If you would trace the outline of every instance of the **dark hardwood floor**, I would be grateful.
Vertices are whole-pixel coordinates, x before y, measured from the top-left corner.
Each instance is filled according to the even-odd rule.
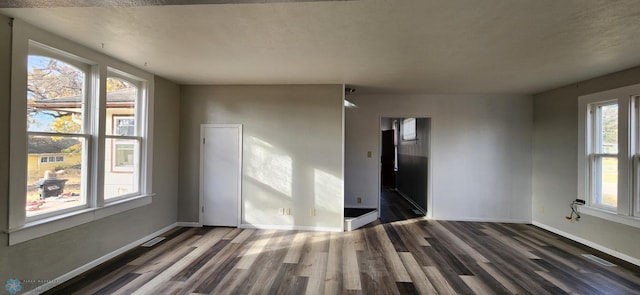
[[[381,191],[380,206],[380,223],[388,223],[397,221],[410,219],[425,216],[422,214],[417,214],[412,210],[416,209],[414,205],[410,203],[403,197],[395,191],[384,187]]]
[[[640,294],[640,269],[634,266],[531,225],[515,224],[435,221],[417,218],[386,223],[378,222],[352,232],[337,233],[240,229],[230,228],[178,228],[166,233],[167,239],[152,248],[136,248],[51,290],[46,294],[364,294]],[[584,253],[591,253],[618,265],[607,267],[583,257]]]

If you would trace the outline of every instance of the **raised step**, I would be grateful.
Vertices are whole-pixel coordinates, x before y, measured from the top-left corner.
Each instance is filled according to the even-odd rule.
[[[378,219],[378,214],[377,210],[373,209],[368,212],[361,215],[355,216],[356,217],[345,216],[344,227],[344,231],[351,231],[364,226]]]

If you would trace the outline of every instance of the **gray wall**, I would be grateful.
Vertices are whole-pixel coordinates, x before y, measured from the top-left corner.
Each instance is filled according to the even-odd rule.
[[[431,117],[431,202],[429,210],[437,219],[523,221],[528,223],[531,219],[531,170],[532,96],[506,95],[378,95],[355,94],[348,99],[359,107],[346,109],[345,118],[346,137],[345,146],[345,207],[373,208],[378,206],[379,180],[379,138],[381,117]],[[362,205],[355,202],[358,196],[363,198]],[[368,159],[366,151],[373,151],[373,156]]]
[[[0,281],[5,283],[8,278],[16,278],[24,280],[50,280],[75,269],[117,249],[176,222],[177,218],[176,213],[178,184],[176,175],[178,170],[178,156],[179,90],[178,86],[164,79],[156,78],[155,103],[155,124],[153,176],[153,190],[156,194],[152,204],[39,238],[9,247],[6,233],[0,234]],[[9,54],[11,41],[6,17],[0,15],[0,194],[0,228],[6,229],[8,196],[8,156],[9,132],[8,120],[9,116],[10,58]],[[25,289],[38,286],[25,284]]]
[[[578,173],[577,169],[578,131],[578,96],[640,83],[640,67],[585,81],[543,93],[534,96],[533,170],[533,196],[532,201],[533,221],[559,230],[636,258],[640,258],[640,249],[638,245],[639,229],[583,214],[581,220],[573,223],[567,222],[564,218],[569,212],[569,203],[577,198],[577,185]]]
[[[308,227],[342,228],[343,192],[343,85],[270,85],[266,86],[181,86],[181,116],[180,131],[181,137],[180,196],[178,216],[181,222],[198,222],[199,214],[200,124],[243,124],[242,219],[242,223],[257,226]],[[291,208],[291,216],[278,215],[278,208]],[[318,211],[316,217],[311,217],[309,212],[312,207]]]
[[[400,192],[414,201],[414,203],[426,211],[427,207],[428,168],[430,119],[426,118],[416,118],[416,140],[406,141],[402,141],[402,133],[399,134],[398,144],[398,169],[396,181],[397,188]]]

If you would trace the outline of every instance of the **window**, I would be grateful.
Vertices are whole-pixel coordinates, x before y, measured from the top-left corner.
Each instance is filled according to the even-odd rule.
[[[406,141],[409,140],[415,140],[416,138],[416,119],[414,118],[405,118],[407,119],[403,119],[401,133],[402,131],[402,139]]]
[[[64,162],[64,156],[41,156],[40,161],[42,163],[49,163]]]
[[[113,133],[114,135],[125,136],[135,136],[135,131],[134,133],[135,125],[135,118],[131,115],[127,115],[129,116],[114,116],[113,120],[114,124],[113,128],[114,128],[115,132]]]
[[[586,200],[586,204],[583,208],[584,213],[634,226],[640,227],[640,149],[639,145],[640,137],[640,119],[638,110],[640,90],[640,85],[634,85],[579,97],[579,118],[580,122],[579,135],[578,190],[578,198]]]
[[[33,161],[27,161],[26,201],[26,217],[30,219],[41,218],[65,212],[86,206],[86,174],[83,167],[87,167],[87,159],[82,156],[86,153],[86,142],[90,135],[84,123],[87,87],[87,76],[89,66],[45,50],[37,46],[31,46],[27,66],[27,82],[26,105],[27,122],[26,129],[28,138],[27,147],[28,157],[40,155],[40,163]],[[59,190],[48,191],[44,184],[55,181],[65,181]],[[63,165],[65,156],[49,155],[45,154],[63,154],[70,158],[78,158],[78,162],[67,167]],[[65,171],[59,179],[55,173],[57,169]],[[61,201],[61,193],[65,197]],[[47,177],[53,174],[57,177]]]
[[[151,147],[149,141],[152,134],[153,76],[145,72],[86,48],[74,44],[16,20],[13,26],[13,41],[12,62],[10,163],[11,167],[9,194],[9,245],[15,244],[151,203]]]

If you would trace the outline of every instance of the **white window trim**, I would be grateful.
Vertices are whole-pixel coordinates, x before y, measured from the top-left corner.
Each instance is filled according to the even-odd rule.
[[[12,168],[9,191],[9,218],[8,222],[9,244],[12,245],[63,230],[149,204],[152,196],[153,120],[154,75],[109,57],[103,54],[34,27],[20,20],[13,20],[11,98],[11,119],[10,164]],[[102,97],[106,97],[106,76],[109,71],[129,74],[144,80],[146,84],[144,96],[147,100],[140,111],[143,115],[140,119],[144,124],[139,127],[148,132],[143,136],[145,143],[141,153],[141,179],[140,194],[126,199],[115,200],[105,205],[101,190],[104,183],[99,178],[99,173],[94,173],[88,181],[87,196],[88,207],[67,213],[35,220],[27,221],[26,212],[25,186],[27,171],[27,163],[26,100],[27,70],[25,66],[29,51],[29,45],[31,41],[51,47],[55,52],[94,66],[89,74],[90,91]],[[95,171],[104,171],[105,122],[101,119],[105,116],[105,100],[101,99],[98,107],[85,106],[88,112],[92,109],[97,110],[91,132],[103,136],[93,136],[88,144],[99,146],[92,149],[88,169]],[[99,83],[91,82],[100,77]]]
[[[633,96],[640,94],[640,84],[637,84],[578,97],[579,110],[578,115],[579,124],[578,133],[578,177],[577,198],[585,200],[586,204],[579,209],[582,213],[618,223],[640,228],[640,216],[635,215],[633,208],[639,200],[637,187],[638,183],[633,181],[633,175],[638,173],[639,167],[633,167],[634,158],[633,151],[637,150],[638,133],[635,126],[637,118],[636,103]],[[590,155],[591,149],[590,145],[592,136],[591,123],[592,118],[589,114],[590,105],[601,103],[617,99],[619,117],[618,128],[618,203],[615,210],[608,210],[604,207],[591,204],[591,191],[590,179],[592,171],[589,166],[591,162]]]
[[[87,223],[143,206],[147,205],[152,203],[152,198],[154,194],[142,195],[117,202],[112,202],[102,207],[96,208],[86,208],[63,214],[37,220],[27,223],[21,227],[8,230],[9,236],[9,245],[13,245],[44,236]]]

